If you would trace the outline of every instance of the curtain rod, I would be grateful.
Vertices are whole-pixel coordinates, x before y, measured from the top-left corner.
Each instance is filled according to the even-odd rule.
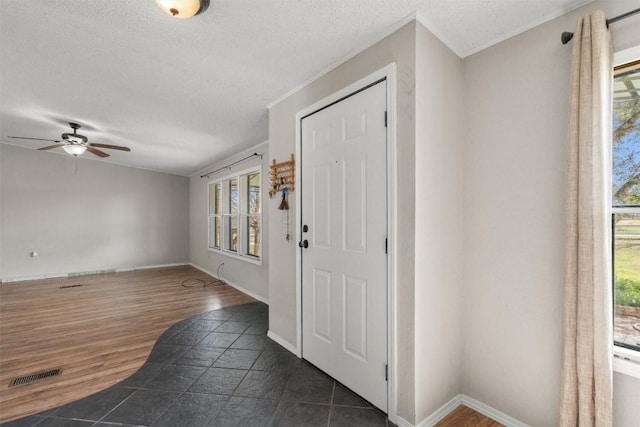
[[[208,177],[213,174],[220,171],[227,169],[230,169],[231,167],[243,162],[252,158],[257,157],[263,158],[263,154],[253,153],[253,154],[246,157],[242,159],[236,161],[224,167],[222,167],[213,171],[212,171],[200,176],[200,178]]]
[[[607,28],[611,24],[616,22],[627,18],[640,13],[640,8],[637,8],[621,15],[606,20]],[[573,39],[574,33],[572,32],[563,32],[561,35],[561,41],[564,46]]]

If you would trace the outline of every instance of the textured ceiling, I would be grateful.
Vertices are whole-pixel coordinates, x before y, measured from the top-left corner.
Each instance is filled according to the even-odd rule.
[[[417,11],[434,33],[462,58],[592,0],[212,0],[206,13],[187,20],[174,19],[160,11],[153,0],[0,0],[0,141],[37,148],[47,142],[7,139],[12,136],[59,139],[61,133],[70,131],[66,123],[73,120],[83,125],[81,132],[92,142],[130,146],[131,153],[111,151],[108,161],[186,176],[268,138],[268,104],[283,94],[384,35]],[[63,150],[41,152],[46,156]]]

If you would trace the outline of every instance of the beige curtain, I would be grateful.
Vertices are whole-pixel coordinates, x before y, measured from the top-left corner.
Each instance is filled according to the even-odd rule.
[[[574,34],[571,85],[566,213],[564,307],[564,345],[561,387],[561,427],[612,426],[612,310],[610,216],[611,196],[610,184],[612,52],[611,41],[604,14],[598,11],[580,19]]]

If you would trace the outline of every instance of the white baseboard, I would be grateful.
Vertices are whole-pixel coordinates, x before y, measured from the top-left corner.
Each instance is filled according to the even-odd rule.
[[[470,408],[508,427],[530,427],[526,424],[500,411],[468,396],[461,394],[461,403]]]
[[[267,337],[268,337],[289,351],[294,354],[298,357],[302,357],[301,356],[298,352],[296,346],[290,343],[271,331],[270,329],[267,333]]]
[[[37,280],[56,278],[79,277],[91,275],[91,272],[98,271],[102,271],[106,272],[105,274],[121,272],[125,272],[148,269],[173,267],[189,265],[189,263],[183,262],[181,263],[173,263],[153,265],[128,267],[116,268],[102,268],[84,272],[82,271],[78,272],[58,273],[50,273],[26,276],[18,276],[2,278],[0,282],[4,283]]]
[[[461,404],[461,394],[458,394],[439,408],[420,423],[415,426],[417,427],[431,427],[433,426]]]
[[[414,427],[431,427],[440,421],[456,408],[461,405],[464,405],[508,427],[529,427],[528,425],[477,400],[463,394],[458,394]],[[399,427],[413,427],[410,423],[400,417],[397,417],[399,422],[397,423]]]
[[[174,267],[190,265],[188,262],[183,262],[181,263],[160,264],[156,265],[140,266],[133,267],[132,271],[139,270],[152,269],[159,268],[163,268]],[[122,271],[119,268],[118,271]]]
[[[51,274],[46,274],[26,276],[19,276],[2,278],[2,283],[17,282],[33,280],[40,280],[44,279],[57,278],[68,277],[68,273],[53,273]]]
[[[399,427],[414,427],[414,425],[405,419],[399,416],[397,416],[396,415],[395,420],[391,420],[391,418],[389,419],[393,422]]]
[[[250,296],[255,299],[268,305],[269,304],[267,299],[241,286],[229,281],[223,277],[222,280],[230,286]],[[192,263],[187,264],[217,279],[221,279],[217,275],[211,272],[206,269]]]

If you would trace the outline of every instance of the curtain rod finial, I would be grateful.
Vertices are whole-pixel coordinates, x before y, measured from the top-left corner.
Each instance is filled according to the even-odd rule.
[[[572,32],[563,32],[561,35],[561,41],[563,45],[565,45],[571,41],[574,35]]]

